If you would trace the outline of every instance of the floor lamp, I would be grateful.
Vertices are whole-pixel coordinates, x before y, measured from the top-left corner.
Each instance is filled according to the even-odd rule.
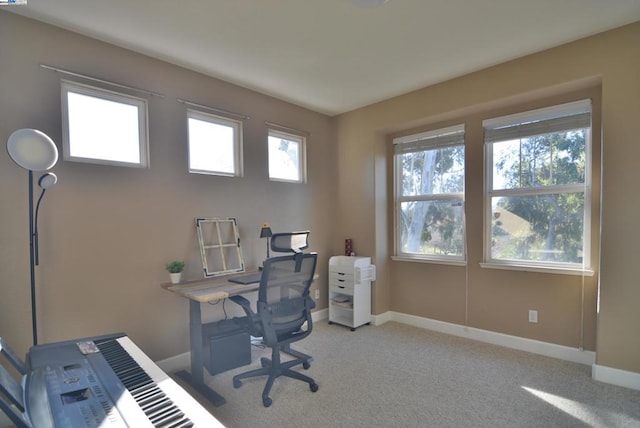
[[[37,345],[36,289],[35,284],[35,266],[39,264],[38,247],[38,232],[37,223],[39,207],[46,190],[56,184],[57,178],[55,174],[47,172],[39,178],[38,184],[42,191],[38,199],[34,214],[33,193],[33,171],[47,171],[55,165],[58,159],[58,152],[54,142],[43,132],[33,129],[21,129],[12,133],[7,142],[7,151],[14,162],[21,167],[28,170],[29,179],[28,188],[29,222],[30,264],[31,298],[33,345]]]

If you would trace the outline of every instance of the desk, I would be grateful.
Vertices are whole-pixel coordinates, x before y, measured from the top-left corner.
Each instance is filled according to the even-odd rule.
[[[245,284],[235,283],[228,281],[235,277],[258,273],[254,271],[222,276],[217,278],[185,281],[178,284],[167,283],[160,285],[165,289],[189,299],[190,325],[190,333],[191,373],[181,371],[175,374],[187,382],[216,406],[224,404],[226,399],[204,383],[204,368],[202,334],[201,303],[205,303],[259,290],[259,283]]]

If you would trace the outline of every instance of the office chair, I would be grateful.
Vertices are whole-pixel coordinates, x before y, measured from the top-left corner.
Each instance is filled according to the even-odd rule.
[[[309,295],[309,289],[314,277],[317,261],[317,253],[302,253],[301,247],[292,244],[300,243],[301,236],[291,234],[274,234],[272,238],[272,250],[277,251],[287,250],[295,254],[270,258],[265,261],[258,293],[257,312],[252,311],[249,300],[241,296],[233,296],[229,298],[241,306],[246,313],[246,317],[240,319],[251,335],[255,337],[262,337],[264,342],[272,351],[271,359],[261,358],[261,368],[233,376],[233,386],[238,389],[242,384],[241,380],[251,377],[269,375],[262,393],[263,406],[268,407],[273,403],[269,393],[276,379],[281,375],[307,382],[312,392],[316,392],[319,387],[315,380],[291,369],[295,366],[301,364],[305,370],[310,367],[311,356],[291,349],[290,345],[308,336],[312,330],[311,310],[315,307],[315,303]],[[281,361],[281,351],[295,358],[288,361]]]
[[[14,378],[4,366],[0,364],[0,408],[18,428],[32,428],[25,413],[25,408],[23,389],[22,385]],[[19,374],[24,377],[27,371],[25,365],[17,356],[6,344],[0,336],[0,353],[4,360],[8,361]]]

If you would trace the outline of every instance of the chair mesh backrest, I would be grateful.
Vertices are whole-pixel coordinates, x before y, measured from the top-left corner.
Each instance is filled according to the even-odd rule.
[[[295,255],[270,258],[265,261],[263,272],[258,295],[258,311],[263,318],[263,324],[267,319],[269,324],[264,326],[265,334],[265,341],[273,333],[278,336],[296,331],[310,318],[310,310],[312,301],[309,295],[309,289],[313,281],[317,260],[317,253],[304,254],[300,253]]]

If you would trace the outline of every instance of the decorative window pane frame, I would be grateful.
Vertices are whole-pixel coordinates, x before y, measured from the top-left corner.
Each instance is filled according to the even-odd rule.
[[[236,217],[215,217],[211,218],[196,218],[195,221],[203,268],[203,273],[205,278],[216,277],[236,273],[240,273],[245,271],[244,259],[240,243],[237,221]]]

